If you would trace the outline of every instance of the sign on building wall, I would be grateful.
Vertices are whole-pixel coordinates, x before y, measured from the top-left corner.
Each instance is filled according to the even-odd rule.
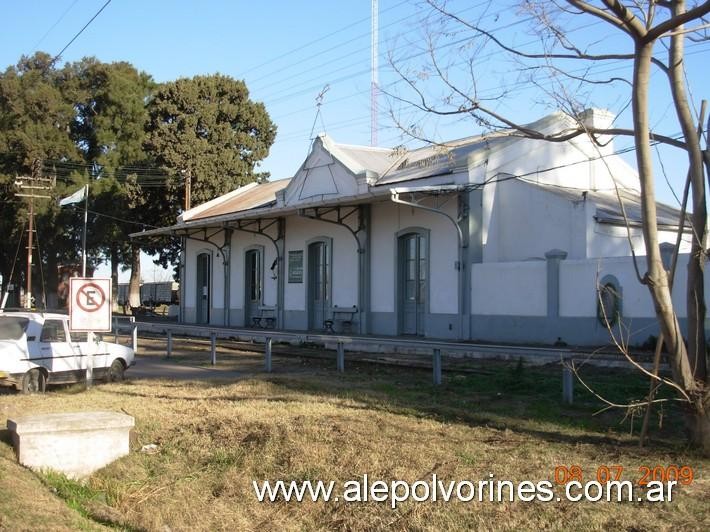
[[[288,283],[303,283],[303,250],[288,251]]]
[[[111,332],[111,278],[77,278],[70,278],[69,324],[71,332]]]

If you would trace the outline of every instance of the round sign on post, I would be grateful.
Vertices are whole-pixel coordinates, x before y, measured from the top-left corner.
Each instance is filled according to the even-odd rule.
[[[111,306],[110,302],[111,286],[111,278],[70,278],[70,331],[75,332],[109,332],[111,328]]]

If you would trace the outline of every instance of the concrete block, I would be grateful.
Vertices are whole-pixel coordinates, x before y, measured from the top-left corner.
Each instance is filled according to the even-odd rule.
[[[133,417],[119,413],[100,411],[30,415],[7,420],[7,428],[11,433],[16,454],[21,464],[35,470],[51,469],[62,473],[71,478],[78,479],[89,475],[119,458],[129,453],[129,434],[135,423]]]

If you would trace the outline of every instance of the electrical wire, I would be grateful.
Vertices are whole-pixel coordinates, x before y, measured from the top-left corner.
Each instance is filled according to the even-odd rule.
[[[38,47],[51,32],[64,18],[73,8],[78,2],[80,0],[74,0],[71,4],[61,15],[55,22],[44,34],[32,47],[32,52],[36,51]]]
[[[64,47],[52,60],[49,64],[54,64],[68,48],[87,28],[99,15],[111,2],[113,0],[107,0],[106,2],[94,15],[82,28]]]
[[[311,46],[328,38],[341,33],[364,22],[370,22],[370,17],[368,16],[338,29],[328,34],[309,42],[299,46],[287,52],[272,58],[258,65],[249,68],[238,75],[238,77],[243,77],[248,73],[252,72],[286,57],[293,55],[293,54]],[[385,13],[408,3],[408,0],[405,0],[381,11],[380,14]],[[278,69],[276,73],[281,72]]]

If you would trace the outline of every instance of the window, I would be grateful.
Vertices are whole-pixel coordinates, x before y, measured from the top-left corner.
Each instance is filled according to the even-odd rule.
[[[28,326],[29,319],[21,317],[11,316],[2,316],[0,319],[0,340],[17,340],[21,339]]]
[[[43,325],[40,340],[42,342],[65,342],[66,340],[63,321],[59,320],[46,320]]]
[[[622,297],[620,285],[614,276],[606,276],[600,283],[598,287],[597,310],[597,317],[601,324],[608,327],[612,327],[618,322],[621,315],[621,309]]]

